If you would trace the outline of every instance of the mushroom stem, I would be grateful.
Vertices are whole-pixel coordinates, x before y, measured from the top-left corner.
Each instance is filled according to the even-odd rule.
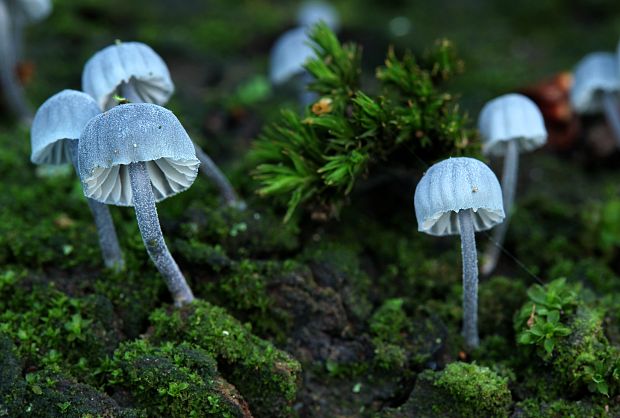
[[[114,225],[108,206],[102,203],[96,201],[90,198],[86,198],[93,217],[98,233],[99,244],[105,266],[112,269],[117,272],[122,271],[125,266]],[[78,140],[72,140],[69,149],[72,162],[77,173],[79,173],[77,160],[78,150]]]
[[[458,216],[461,239],[461,244],[463,271],[463,324],[462,335],[464,336],[466,345],[470,348],[475,348],[479,346],[479,339],[477,326],[478,292],[478,272],[477,257],[472,210],[468,209],[458,211]]]
[[[129,171],[134,207],[139,228],[147,251],[151,259],[164,278],[174,300],[176,306],[181,306],[194,301],[194,296],[181,271],[169,251],[164,240],[159,221],[151,182],[144,162],[129,163]]]
[[[16,69],[17,59],[15,45],[16,40],[13,37],[9,13],[4,4],[0,1],[0,83],[6,99],[7,104],[24,123],[30,124],[34,116],[26,99],[22,88],[17,78]]]
[[[603,95],[603,106],[606,119],[612,131],[618,145],[620,146],[620,103],[617,96],[617,93],[606,91]]]
[[[493,232],[492,239],[484,255],[484,261],[481,272],[485,276],[492,273],[497,265],[509,224],[515,193],[518,173],[519,157],[518,148],[515,141],[508,141],[504,162],[502,178],[502,185],[503,201],[505,216],[503,223],[497,225]]]
[[[236,207],[241,210],[245,209],[245,203],[241,200],[240,200],[232,186],[228,180],[217,166],[212,160],[197,144],[193,143],[196,155],[201,164],[200,165],[201,172],[209,178],[215,185],[218,189],[225,203],[230,206]]]
[[[119,87],[120,95],[127,100],[132,103],[141,103],[145,101],[135,87],[133,83],[129,82],[122,82]]]
[[[315,80],[313,76],[307,71],[304,71],[297,81],[297,87],[299,91],[299,101],[302,106],[302,110],[305,110],[306,107],[311,105],[318,100],[318,94],[308,89],[309,84]]]

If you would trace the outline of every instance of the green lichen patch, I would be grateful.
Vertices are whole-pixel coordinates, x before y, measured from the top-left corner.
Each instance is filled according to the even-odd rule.
[[[197,345],[216,358],[222,374],[237,388],[248,403],[253,414],[260,417],[286,417],[290,415],[292,403],[296,395],[299,376],[301,369],[299,363],[286,353],[275,348],[272,344],[253,335],[249,327],[242,324],[230,315],[222,308],[216,307],[204,301],[197,301],[180,311],[176,310],[171,312],[161,309],[154,312],[151,317],[153,325],[153,337],[155,341],[185,341]]]
[[[136,405],[146,411],[148,416],[167,417],[220,417],[224,418],[241,417],[251,417],[248,407],[235,388],[219,376],[215,360],[204,350],[187,343],[175,344],[169,342],[159,346],[153,346],[146,340],[136,340],[121,345],[106,368],[110,376],[109,383],[114,385],[114,389],[127,391]]]

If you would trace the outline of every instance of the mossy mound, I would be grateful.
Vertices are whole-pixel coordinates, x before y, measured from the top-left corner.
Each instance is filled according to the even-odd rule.
[[[418,376],[415,387],[406,403],[402,406],[395,410],[389,411],[380,416],[385,418],[426,417],[445,417],[450,418],[481,417],[508,417],[512,399],[506,380],[488,368],[466,363],[457,362],[449,364],[442,372],[425,371]]]
[[[114,384],[114,389],[126,391],[131,397],[133,403],[149,412],[149,416],[168,417],[217,417],[226,418],[251,417],[248,406],[233,386],[219,376],[216,361],[204,350],[186,343],[179,344],[165,343],[161,346],[152,346],[147,340],[138,340],[120,345],[107,369],[110,376],[109,383]]]
[[[159,309],[152,314],[153,332],[152,338],[155,342],[172,341],[186,341],[198,346],[217,359],[221,372],[240,392],[248,402],[254,415],[261,417],[288,417],[291,413],[292,403],[296,396],[301,368],[299,363],[288,354],[275,348],[272,344],[253,335],[249,326],[242,324],[226,312],[223,308],[217,307],[203,301],[197,301],[182,309],[170,312],[164,309]]]

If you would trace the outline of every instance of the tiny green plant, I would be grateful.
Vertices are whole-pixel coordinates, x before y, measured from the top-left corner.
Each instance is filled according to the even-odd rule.
[[[517,316],[517,324],[521,328],[516,340],[521,344],[536,346],[542,359],[549,359],[559,339],[563,338],[571,334],[571,329],[561,322],[561,319],[574,310],[576,303],[577,292],[574,286],[569,286],[563,277],[548,284],[544,287],[540,285],[535,285],[530,288],[527,293],[531,303],[525,305]]]
[[[310,211],[315,219],[325,219],[336,216],[359,180],[370,176],[372,169],[380,164],[392,165],[405,155],[407,168],[413,166],[417,159],[431,161],[451,155],[461,155],[472,140],[472,131],[466,127],[467,118],[460,110],[453,95],[441,90],[440,84],[458,72],[462,65],[455,55],[453,44],[446,40],[439,41],[422,59],[407,52],[400,58],[392,48],[388,52],[384,66],[377,70],[378,92],[370,93],[361,88],[361,48],[354,44],[341,44],[331,30],[323,24],[318,24],[309,32],[316,58],[308,61],[305,67],[314,79],[307,87],[320,98],[300,115],[291,110],[284,110],[279,120],[265,129],[256,142],[251,156],[256,163],[255,177],[259,183],[258,195],[280,198],[287,206],[285,222],[301,207]]]

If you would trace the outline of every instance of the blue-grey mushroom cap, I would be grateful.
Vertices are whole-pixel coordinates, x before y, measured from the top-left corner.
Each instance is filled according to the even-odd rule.
[[[94,99],[83,92],[72,90],[64,90],[49,98],[40,106],[35,115],[31,129],[31,161],[36,164],[50,164],[54,165],[71,163],[71,157],[69,151],[69,141],[78,141],[87,123],[95,116],[101,113]]]
[[[50,0],[6,0],[10,10],[17,17],[27,22],[37,22],[46,18],[52,12],[52,4]]]
[[[152,185],[156,202],[190,188],[197,175],[199,162],[196,157],[193,144],[186,131],[173,113],[159,105],[140,103],[117,106],[93,118],[86,126],[79,140],[79,171],[85,196],[103,203],[124,206],[133,206],[133,201],[128,164],[136,162],[145,162]]]
[[[306,1],[300,8],[297,15],[297,21],[300,26],[310,27],[322,21],[335,32],[339,27],[339,17],[335,8],[328,3],[321,1]]]
[[[576,112],[582,114],[590,114],[599,113],[603,111],[602,98],[602,94],[607,93],[620,94],[620,72],[618,60],[615,54],[606,52],[595,52],[587,55],[580,61],[575,68],[573,76],[573,83],[570,93],[570,99],[571,105]]]
[[[270,80],[275,85],[284,83],[293,77],[304,72],[303,66],[308,59],[315,57],[315,53],[309,44],[309,39],[307,33],[307,28],[302,27],[289,30],[282,35],[276,42],[271,52],[270,63]]]
[[[151,48],[147,45],[139,42],[122,42],[104,48],[91,57],[85,65],[82,75],[82,89],[96,100],[102,110],[109,109],[117,104],[114,95],[122,95],[120,90],[122,83],[128,83],[139,97],[141,102],[165,105],[174,91],[174,86],[168,68],[162,58]]]
[[[519,152],[530,151],[543,146],[547,140],[547,133],[541,111],[535,103],[527,97],[520,94],[508,94],[496,98],[490,101],[483,107],[478,120],[478,125],[482,138],[484,155],[504,156],[509,141],[516,141]]]
[[[432,235],[439,236],[460,234],[459,221],[457,213],[462,210],[471,209],[474,216],[474,227],[476,231],[486,230],[502,222],[505,216],[503,206],[502,190],[496,176],[488,166],[479,160],[463,157],[446,159],[435,164],[429,168],[418,184],[415,191],[414,202],[419,231]]]

